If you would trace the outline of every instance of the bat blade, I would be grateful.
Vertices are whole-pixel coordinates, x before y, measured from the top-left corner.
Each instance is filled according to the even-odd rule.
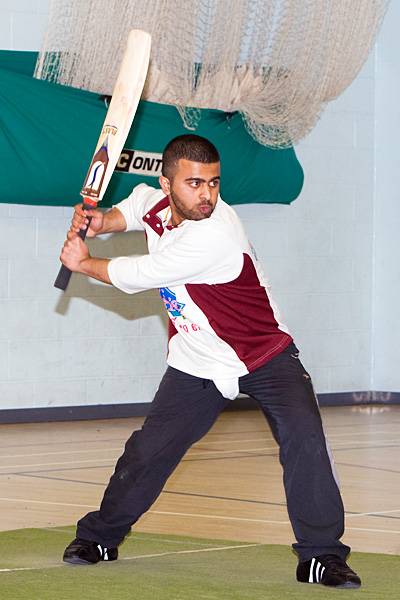
[[[149,33],[139,30],[132,30],[129,34],[125,51],[108,110],[94,154],[80,194],[85,198],[91,198],[97,202],[102,199],[118,160],[132,123],[145,82],[149,62],[151,38]]]
[[[91,162],[80,193],[83,197],[83,204],[85,208],[94,208],[104,195],[131,127],[145,82],[149,63],[151,42],[151,35],[141,30],[131,30],[129,34],[126,47],[114,88],[111,100]],[[61,268],[54,284],[58,289],[65,290],[67,286],[72,272],[64,264]],[[81,232],[80,236],[83,240],[86,235],[86,230]]]

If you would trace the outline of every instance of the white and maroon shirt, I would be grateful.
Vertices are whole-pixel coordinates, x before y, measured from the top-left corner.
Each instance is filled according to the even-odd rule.
[[[140,183],[132,192],[130,196],[117,205],[127,222],[127,230],[145,230],[149,251],[149,255],[114,258],[110,261],[108,271],[112,284],[126,293],[134,293],[158,287],[169,317],[168,365],[198,377],[212,380],[225,397],[234,398],[238,393],[238,378],[256,369],[278,354],[291,343],[292,339],[285,325],[280,322],[278,310],[267,293],[267,284],[262,269],[246,236],[236,212],[219,197],[211,217],[198,221],[184,220],[177,228],[168,224],[170,217],[169,201],[162,191]]]

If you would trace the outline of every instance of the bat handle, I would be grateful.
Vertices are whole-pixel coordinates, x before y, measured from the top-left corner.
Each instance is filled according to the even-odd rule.
[[[55,287],[63,291],[65,291],[68,286],[70,278],[73,272],[64,265],[62,265],[59,270],[58,274],[54,283],[54,287]],[[83,240],[85,240],[88,228],[90,227],[91,217],[87,217],[88,221],[87,228],[78,232],[78,236]],[[93,209],[97,205],[83,203],[83,209]]]

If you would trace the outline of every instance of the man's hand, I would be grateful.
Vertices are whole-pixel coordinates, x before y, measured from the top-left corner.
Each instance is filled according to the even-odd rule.
[[[70,232],[77,233],[81,230],[87,230],[87,237],[94,237],[102,231],[104,223],[104,213],[97,209],[88,209],[84,210],[82,204],[77,204],[74,208],[74,212],[70,229]],[[88,227],[89,220],[88,217],[92,217],[89,228]]]
[[[108,273],[108,269],[109,259],[91,257],[88,248],[85,243],[75,232],[69,231],[60,256],[61,261],[70,271],[84,274],[108,284],[112,284]]]
[[[78,204],[73,208],[75,209],[70,229],[70,232],[77,233],[81,230],[87,230],[87,237],[94,237],[99,234],[121,232],[125,231],[127,226],[124,216],[118,208],[114,207],[110,210],[103,212],[97,209],[91,209],[83,210],[82,204]],[[88,217],[92,217],[89,228],[88,227]]]
[[[69,269],[73,272],[83,272],[83,265],[84,261],[90,258],[88,247],[75,232],[70,230],[67,235],[67,239],[64,244],[60,257],[61,262]]]

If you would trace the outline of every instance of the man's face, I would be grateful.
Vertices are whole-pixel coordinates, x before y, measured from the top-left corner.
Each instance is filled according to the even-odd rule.
[[[215,207],[218,198],[220,178],[220,162],[207,164],[195,162],[180,158],[176,172],[171,180],[164,177],[160,177],[160,184],[164,192],[170,197],[171,213],[171,220],[173,225],[179,225],[184,219],[195,220],[201,220],[210,217]]]

